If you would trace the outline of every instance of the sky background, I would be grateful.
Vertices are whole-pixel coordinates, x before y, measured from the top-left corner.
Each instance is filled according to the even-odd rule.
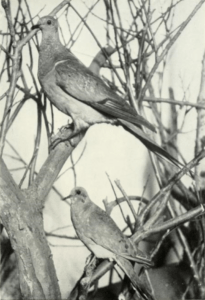
[[[145,188],[145,196],[150,198],[158,189],[145,147],[134,137],[120,127],[102,124],[94,126],[88,130],[85,137],[78,146],[73,155],[74,161],[78,159],[86,145],[84,154],[76,166],[77,184],[86,188],[92,200],[103,208],[102,199],[114,200],[114,196],[109,182],[107,173],[112,181],[119,179],[124,189],[128,195],[142,195]],[[199,90],[201,70],[201,63],[205,47],[204,23],[205,7],[203,6],[194,17],[173,47],[168,55],[161,96],[168,97],[168,88],[173,87],[175,94],[175,98],[182,101],[185,96],[186,101],[196,103]],[[63,295],[64,297],[82,273],[85,260],[89,252],[77,241],[68,241],[49,238],[57,270],[57,274]],[[19,153],[28,163],[31,159],[35,138],[37,114],[36,105],[31,99],[25,105],[8,134],[8,140],[17,148]],[[51,192],[46,202],[44,213],[46,232],[64,226],[70,225],[57,233],[61,234],[74,235],[70,217],[69,206],[60,201],[55,193]],[[178,136],[178,142],[182,153],[187,161],[192,159],[194,155],[194,141],[196,133],[196,111],[194,110],[188,116],[182,131]],[[89,65],[99,48],[88,30],[84,28],[72,51],[85,65]],[[102,46],[106,45],[105,24],[100,18],[105,19],[104,2],[100,1],[95,8],[94,13],[88,19],[88,23],[99,40]],[[43,16],[48,14],[62,1],[34,0],[28,0],[32,15],[38,15]],[[173,23],[175,29],[189,14],[198,1],[183,1],[176,11]],[[69,194],[74,185],[73,174],[71,170],[56,181],[55,186],[65,196]],[[47,148],[47,142],[44,128],[41,139],[40,152],[37,164],[39,170],[48,155]],[[74,0],[73,4],[79,13],[83,16],[95,1],[88,1]],[[67,117],[55,109],[55,132],[62,126],[67,123]],[[124,25],[129,24],[130,18],[126,5],[126,1],[120,1],[120,8]],[[72,12],[69,17],[69,23],[72,29],[80,22],[78,16]],[[6,31],[6,22],[4,11],[0,7],[0,26],[2,31]],[[157,14],[168,1],[152,1]],[[116,208],[112,216],[122,228],[121,217],[119,212]],[[164,120],[168,119],[170,105],[163,105],[163,116]],[[14,168],[19,165],[5,156],[5,161],[10,168]],[[13,176],[18,183],[22,173],[11,171]],[[180,109],[178,122],[182,122],[185,109]],[[63,30],[65,23],[64,17],[60,11],[60,24]],[[23,54],[23,64],[25,69],[28,54],[25,50]],[[36,50],[34,57],[35,67],[37,75],[37,67],[38,55]],[[12,0],[12,11],[15,12],[18,1]],[[5,148],[5,154],[13,154],[8,144]],[[64,172],[70,165],[69,159],[61,171]],[[103,68],[101,75],[109,76],[109,72]],[[65,40],[69,41],[69,33],[64,32]],[[7,85],[3,83],[1,86],[2,94]],[[157,96],[158,82],[156,78],[155,87]],[[116,55],[112,61],[117,64]],[[186,184],[191,184],[190,180],[186,179]],[[38,16],[33,21],[38,22]],[[120,192],[116,189],[118,195],[121,196]],[[39,39],[42,33],[38,32]],[[2,100],[0,105],[5,105]]]

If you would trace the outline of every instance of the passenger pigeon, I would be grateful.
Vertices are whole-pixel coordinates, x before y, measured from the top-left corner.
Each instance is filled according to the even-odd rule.
[[[146,288],[134,270],[132,263],[129,261],[137,262],[143,264],[151,265],[150,259],[138,249],[128,237],[124,235],[110,216],[93,202],[91,200],[86,190],[80,186],[73,189],[68,197],[71,199],[71,219],[74,227],[79,238],[92,253],[98,258],[113,260],[117,263],[129,278],[134,288],[145,298],[142,299],[153,299],[147,286]]]
[[[32,29],[39,28],[42,32],[42,39],[39,54],[38,77],[41,84],[48,98],[59,110],[72,118],[74,126],[73,136],[88,129],[92,125],[99,123],[106,123],[118,125],[122,125],[127,130],[139,139],[147,148],[155,153],[165,157],[169,160],[178,165],[177,161],[142,131],[142,125],[155,132],[155,127],[140,115],[121,97],[116,93],[98,76],[81,63],[61,42],[59,37],[57,20],[51,16],[46,16],[39,19],[37,24],[32,27]]]

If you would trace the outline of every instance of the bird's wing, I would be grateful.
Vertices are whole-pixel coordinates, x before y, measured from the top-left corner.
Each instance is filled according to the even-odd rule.
[[[85,66],[73,55],[69,52],[69,57],[62,61],[56,62],[55,68],[56,84],[60,87],[67,93],[74,98],[87,104],[99,111],[112,117],[120,118],[128,121],[134,124],[139,125],[143,125],[149,128],[150,130],[155,131],[155,127],[142,117],[138,115],[136,111],[125,101],[122,98],[112,91],[112,89],[106,85],[102,79],[96,75]]]
[[[138,126],[144,125],[145,126],[151,130],[155,132],[156,132],[156,130],[154,126],[145,119],[139,115],[135,113],[135,114],[132,112],[136,112],[125,102],[122,106],[122,104],[112,99],[107,98],[103,100],[96,103],[94,102],[89,102],[88,104],[95,109],[111,116],[114,117],[122,119]]]
[[[71,53],[67,52],[67,59],[57,62],[55,66],[56,76],[56,80],[57,84],[69,94],[79,100],[86,101],[92,101],[97,102],[110,97],[120,102],[124,102],[122,98],[115,94],[111,88],[106,85],[102,79],[91,71],[84,65]]]
[[[145,263],[150,265],[150,261],[144,253],[140,252],[131,244],[129,240],[121,231],[110,216],[96,205],[93,202],[92,205],[93,209],[89,217],[89,230],[86,230],[86,236],[94,242],[99,245],[111,251],[117,255],[130,260],[141,263]]]

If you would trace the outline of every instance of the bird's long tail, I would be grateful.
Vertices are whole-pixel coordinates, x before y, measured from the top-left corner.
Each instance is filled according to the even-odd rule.
[[[131,123],[121,119],[118,119],[119,124],[121,125],[131,133],[135,135],[149,150],[160,156],[164,157],[170,161],[177,166],[180,167],[183,165],[179,162],[173,157],[165,150],[152,140],[139,128]]]
[[[144,285],[138,277],[138,276],[134,270],[134,268],[129,260],[125,259],[122,257],[117,256],[116,259],[117,264],[119,265],[124,272],[129,278],[132,284],[135,289],[137,294],[139,294],[139,299],[153,300],[150,289],[149,287]]]

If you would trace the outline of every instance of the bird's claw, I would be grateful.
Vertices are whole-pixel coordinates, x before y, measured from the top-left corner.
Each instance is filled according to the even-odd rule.
[[[94,269],[95,268],[97,263],[97,259],[96,256],[95,256],[93,254],[89,255],[86,259],[86,268],[89,266]]]
[[[86,265],[90,265],[89,264],[92,260],[94,256],[93,256],[92,252],[86,259],[85,265],[88,266]]]
[[[70,129],[73,129],[73,123],[69,124],[69,123],[66,125],[61,127],[59,130],[62,134],[66,131]]]
[[[55,148],[58,144],[62,142],[69,141],[70,145],[74,148],[75,147],[77,143],[76,144],[75,138],[78,134],[79,133],[75,131],[73,127],[73,122],[72,124],[68,124],[60,128],[58,133],[53,137],[49,146],[49,152]]]

